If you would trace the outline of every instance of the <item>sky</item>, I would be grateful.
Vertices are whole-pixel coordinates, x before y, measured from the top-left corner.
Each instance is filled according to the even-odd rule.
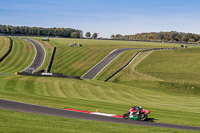
[[[95,33],[99,33],[99,37],[104,37],[109,38],[112,34],[116,34],[129,35],[138,33],[149,32],[171,31],[186,32],[200,34],[200,0],[0,0],[0,24],[6,25],[21,26],[33,26],[51,28],[49,27],[71,28],[78,29],[82,30],[85,36],[86,32]]]

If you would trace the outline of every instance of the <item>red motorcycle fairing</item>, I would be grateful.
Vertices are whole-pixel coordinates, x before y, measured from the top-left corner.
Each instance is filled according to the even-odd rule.
[[[142,110],[141,113],[148,114],[152,111],[146,110]]]

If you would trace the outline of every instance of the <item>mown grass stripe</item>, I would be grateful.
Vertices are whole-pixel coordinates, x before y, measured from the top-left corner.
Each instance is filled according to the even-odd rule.
[[[21,44],[23,45],[19,45],[16,50],[16,53],[14,55],[19,53],[20,51],[21,55],[19,56],[22,57],[22,60],[17,59],[20,57],[15,56],[12,57],[12,60],[11,60],[9,65],[10,67],[6,69],[6,72],[13,71],[13,69],[17,68],[15,67],[20,68],[21,66],[22,63],[23,65],[24,58],[27,58],[25,57],[24,57],[23,53],[24,49],[23,51],[24,47],[24,43]],[[16,65],[11,65],[11,64],[15,64]],[[19,40],[18,43],[16,44],[19,44]]]
[[[13,49],[6,59],[1,62],[0,65],[1,66],[0,69],[1,72],[8,72],[4,70],[7,69],[9,69],[9,66],[13,66],[10,64],[12,64],[11,60],[12,61],[11,57],[12,59],[14,55],[18,55],[15,53],[17,53],[18,47],[16,47],[15,42],[14,40],[13,42]]]
[[[81,59],[80,57],[73,61],[72,66],[73,67],[75,67],[75,69],[72,69],[71,74],[74,75],[82,75],[83,72],[80,71],[83,71],[85,64],[87,63],[86,60],[88,60],[88,62],[91,58],[95,58],[93,56],[95,55],[96,51],[88,52],[90,51],[84,51],[86,52],[82,54],[84,55],[85,54],[88,56],[83,56]],[[86,68],[85,71],[87,70]]]
[[[58,82],[54,82],[55,91],[58,97],[67,97],[65,94],[63,86],[62,87],[61,82],[57,81]]]
[[[70,55],[72,56],[67,56],[69,55],[66,53],[63,54],[68,55],[64,58],[66,59],[61,59],[64,61],[68,64],[70,64],[71,61],[72,63],[74,58],[75,59],[82,57],[80,56],[83,56],[82,52],[84,52],[84,49],[80,50],[76,49],[78,50],[73,50],[73,54]],[[67,57],[68,58],[66,58],[66,57]]]
[[[4,40],[4,38],[2,37],[0,37],[0,51],[3,49],[5,45]],[[0,53],[1,53],[2,52],[0,52]]]
[[[23,81],[25,82],[24,87],[24,89],[26,93],[34,95],[35,94],[35,90],[34,86],[35,82],[36,79],[31,77],[28,77],[27,80]]]
[[[9,45],[6,41],[7,38],[5,37],[0,37],[0,58],[4,55],[9,47],[8,45]]]
[[[60,68],[57,71],[61,71],[62,72],[65,73],[65,71],[70,71],[71,70],[66,68],[66,66],[69,66],[72,67],[72,62],[73,62],[73,60],[80,58],[78,55],[80,54],[77,52],[75,54],[73,54],[73,56],[69,57],[66,58],[66,60],[60,61],[62,64],[65,64],[60,66]],[[64,69],[65,67],[66,69]],[[72,59],[74,59],[72,60]],[[62,71],[62,70],[64,70]]]
[[[56,70],[54,66],[58,66],[58,67],[62,66],[65,67],[65,62],[67,62],[71,59],[73,58],[73,54],[71,54],[68,56],[67,57],[63,55],[67,55],[69,54],[65,51],[66,52],[59,51],[59,49],[58,49],[55,55],[55,61],[53,63],[52,70],[50,70],[54,72],[58,71],[56,72],[63,70],[59,68],[57,69]],[[58,56],[58,53],[64,53],[62,54]],[[74,52],[74,50],[70,50],[73,52]],[[76,54],[76,51],[75,52]],[[54,65],[55,64],[57,65]]]
[[[9,80],[7,80],[5,85],[4,88],[5,91],[13,93],[13,92],[17,92],[17,90],[15,90],[15,88],[19,79],[18,77],[13,77]],[[4,82],[5,82],[5,81],[4,80]]]
[[[55,57],[57,56],[57,58],[59,62],[63,60],[70,60],[74,55],[74,53],[76,53],[80,50],[76,49],[72,48],[73,49],[65,49],[61,47],[62,48],[59,48],[56,56]]]
[[[13,40],[13,49],[9,55],[0,63],[0,73],[14,73],[14,72],[23,70],[26,66],[28,66],[31,61],[32,61],[34,53],[33,47],[28,46],[31,44],[29,44],[24,42],[24,40],[16,38],[12,38]]]
[[[43,81],[42,84],[41,89],[42,87],[43,93],[40,95],[49,96],[50,96],[47,90],[48,89],[45,81]]]

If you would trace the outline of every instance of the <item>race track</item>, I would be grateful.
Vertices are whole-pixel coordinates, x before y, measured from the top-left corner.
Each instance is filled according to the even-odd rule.
[[[82,76],[82,78],[89,79],[94,79],[107,65],[118,56],[125,51],[129,50],[133,50],[142,49],[140,48],[119,48],[121,49],[117,49],[111,52],[109,55],[104,58],[97,64],[93,67],[87,72]]]
[[[125,124],[136,125],[146,126],[157,127],[172,128],[176,129],[180,129],[191,130],[200,131],[200,127],[185,126],[179,125],[168,124],[151,122],[146,121],[142,121],[126,120],[119,118],[96,115],[84,113],[71,111],[59,109],[47,107],[35,105],[23,103],[12,101],[0,99],[0,108],[3,109],[13,110],[23,112],[33,113],[45,115],[55,116],[59,117],[63,117],[79,119],[92,120],[97,121],[101,121],[108,122]]]
[[[23,39],[27,40],[35,47],[36,53],[35,57],[33,61],[28,67],[23,70],[24,71],[28,70],[26,69],[32,69],[30,68],[34,69],[34,71],[38,69],[39,67],[40,69],[40,65],[41,67],[45,59],[46,54],[45,50],[42,45],[38,42],[34,40],[26,38]]]

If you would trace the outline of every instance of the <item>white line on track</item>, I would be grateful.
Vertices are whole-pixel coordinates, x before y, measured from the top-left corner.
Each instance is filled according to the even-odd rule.
[[[37,50],[35,46],[32,42],[28,41],[34,46],[36,52],[35,56],[33,60],[30,65],[20,72],[24,71],[32,65],[35,59],[37,54]],[[27,41],[29,40],[25,39],[23,39]]]
[[[25,38],[25,40],[29,42],[34,46],[36,53],[34,58],[31,64],[23,70],[21,71],[23,71],[30,67],[34,62],[37,55],[37,50],[35,46],[32,42]],[[43,64],[45,60],[46,56],[46,52],[43,46],[38,42],[38,45],[39,43],[42,47],[45,53],[45,55],[43,59],[42,64],[35,70],[33,72],[40,68]],[[33,41],[35,41],[34,39]],[[31,39],[30,38],[30,40],[31,40]],[[36,42],[37,42],[37,41],[36,40]]]

